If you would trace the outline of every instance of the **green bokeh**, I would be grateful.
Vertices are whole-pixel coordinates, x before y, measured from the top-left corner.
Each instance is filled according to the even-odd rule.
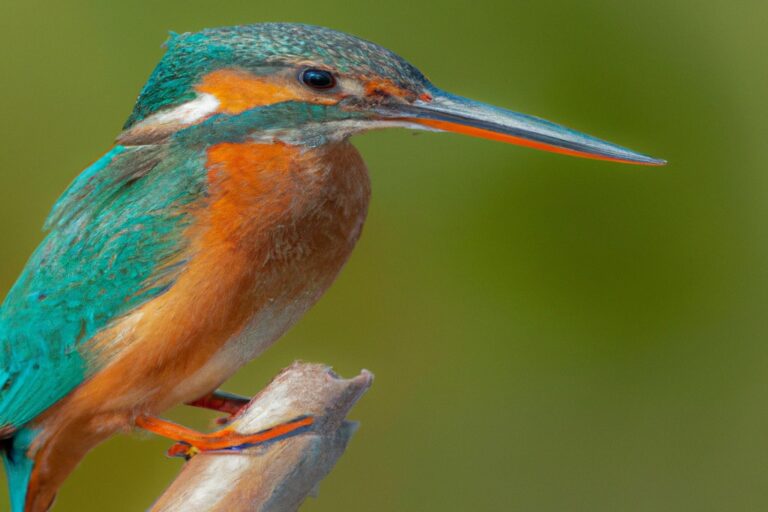
[[[768,509],[768,315],[768,233],[765,227],[768,186],[768,75],[766,71],[768,2],[760,0],[651,0],[640,2],[597,0],[390,2],[306,1],[38,1],[4,0],[0,17],[0,139],[0,288],[7,291],[41,236],[40,225],[51,204],[76,173],[108,149],[160,53],[166,32],[262,21],[304,21],[348,31],[390,47],[423,69],[438,85],[461,94],[555,120],[671,161],[667,168],[651,169],[567,158],[454,135],[380,132],[356,140],[371,169],[375,195],[364,236],[348,267],[326,297],[286,338],[231,380],[225,389],[250,395],[295,358],[326,362],[347,376],[366,366],[377,374],[375,386],[352,413],[363,425],[339,464],[305,511],[698,511]],[[180,462],[162,457],[167,441],[119,436],[92,452],[62,490],[56,511],[144,511],[178,471]],[[172,417],[203,429],[209,416],[179,409]]]

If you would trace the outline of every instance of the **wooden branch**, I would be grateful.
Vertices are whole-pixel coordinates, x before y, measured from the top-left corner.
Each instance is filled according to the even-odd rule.
[[[257,395],[230,426],[242,434],[252,434],[303,415],[314,415],[315,422],[309,431],[290,437],[235,453],[202,453],[193,457],[185,466],[177,478],[152,507],[151,512],[191,511],[202,512],[294,512],[317,487],[320,481],[328,474],[344,451],[357,425],[345,420],[346,414],[373,382],[373,375],[365,370],[353,379],[341,379],[326,366],[315,364],[295,363],[284,370],[261,392]]]

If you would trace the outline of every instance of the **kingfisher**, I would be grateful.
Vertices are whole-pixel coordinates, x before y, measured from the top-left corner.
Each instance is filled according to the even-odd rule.
[[[248,400],[217,390],[226,379],[272,344],[322,296],[342,269],[361,233],[369,202],[370,184],[365,164],[349,139],[353,134],[389,127],[460,133],[579,157],[654,166],[665,162],[532,116],[501,109],[442,91],[406,60],[379,45],[327,28],[301,24],[267,23],[172,35],[113,148],[76,178],[55,204],[45,224],[47,233],[0,307],[0,446],[9,482],[12,512],[44,512],[51,507],[58,488],[89,450],[116,433],[142,428],[200,451],[237,450],[312,427],[313,417],[302,417],[249,437],[226,429],[207,435],[160,418],[164,410],[181,403],[236,414]]]

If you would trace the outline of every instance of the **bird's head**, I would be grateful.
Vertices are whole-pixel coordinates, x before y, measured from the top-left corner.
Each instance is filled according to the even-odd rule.
[[[297,24],[269,23],[209,30],[173,36],[167,44],[168,50],[145,86],[119,140],[123,144],[147,144],[179,137],[192,142],[207,143],[253,139],[280,140],[292,144],[318,145],[346,138],[355,133],[377,128],[400,127],[455,132],[577,156],[658,166],[664,162],[540,119],[449,94],[432,85],[419,70],[392,52],[373,43],[326,28]]]

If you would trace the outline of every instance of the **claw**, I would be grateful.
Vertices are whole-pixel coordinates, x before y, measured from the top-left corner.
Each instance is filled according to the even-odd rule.
[[[179,441],[173,445],[168,449],[166,453],[168,457],[177,458],[184,458],[187,462],[201,451],[194,447],[183,441]]]

